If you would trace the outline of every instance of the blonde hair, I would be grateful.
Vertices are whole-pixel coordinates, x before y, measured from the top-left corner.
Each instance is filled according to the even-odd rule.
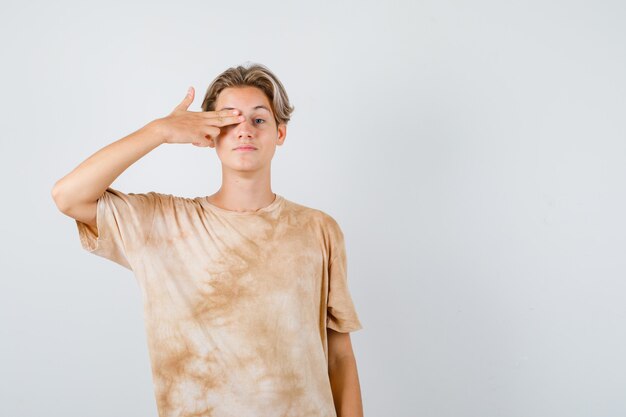
[[[216,77],[211,83],[208,88],[201,106],[203,111],[215,111],[215,106],[218,96],[225,88],[250,86],[260,88],[268,98],[272,109],[277,126],[281,123],[287,124],[294,109],[290,102],[284,87],[280,81],[268,68],[261,64],[257,63],[244,63],[244,65],[229,68]]]

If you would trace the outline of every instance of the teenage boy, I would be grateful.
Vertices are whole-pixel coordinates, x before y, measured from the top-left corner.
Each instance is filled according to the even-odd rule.
[[[160,417],[211,416],[317,416],[363,416],[356,362],[349,333],[362,328],[347,286],[347,264],[344,237],[338,223],[325,212],[290,201],[271,190],[271,163],[276,147],[283,145],[292,108],[282,83],[266,66],[258,64],[229,68],[213,80],[206,93],[200,113],[187,110],[194,99],[194,88],[168,116],[156,119],[131,134],[99,150],[55,184],[51,194],[60,211],[76,220],[82,248],[117,263],[134,272],[141,291],[156,400]],[[127,193],[111,188],[110,184],[131,165],[161,144],[176,143],[215,148],[222,165],[222,186],[211,196],[189,198],[155,192]]]

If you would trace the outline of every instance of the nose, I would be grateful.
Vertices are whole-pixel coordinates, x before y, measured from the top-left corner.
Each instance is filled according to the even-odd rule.
[[[245,120],[242,121],[236,125],[236,137],[239,138],[252,138],[252,133],[253,129],[249,120],[253,120],[246,116]]]

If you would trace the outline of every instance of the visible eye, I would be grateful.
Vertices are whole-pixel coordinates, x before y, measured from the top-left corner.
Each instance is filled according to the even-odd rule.
[[[264,122],[266,121],[264,119],[256,118],[255,117],[255,122],[256,120],[260,120]]]

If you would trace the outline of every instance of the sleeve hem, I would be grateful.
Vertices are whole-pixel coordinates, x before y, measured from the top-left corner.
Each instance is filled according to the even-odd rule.
[[[106,229],[103,225],[104,208],[103,205],[105,196],[103,195],[97,200],[96,227],[96,231],[95,233],[89,225],[79,220],[75,219],[76,224],[79,232],[80,241],[83,248],[89,252],[94,252],[98,250],[101,245],[101,241],[106,240],[107,238],[106,233]]]
[[[339,322],[335,320],[328,318],[327,321],[326,327],[336,331],[344,333],[357,331],[363,328],[362,324],[358,321],[343,321]]]
[[[114,223],[117,227],[114,211],[116,209],[109,193],[116,191],[108,187],[105,193],[97,200],[96,226],[95,230],[89,225],[79,220],[75,220],[77,227],[82,248],[91,253],[100,256],[117,263],[127,269],[134,270],[133,269],[122,245],[121,237],[116,238],[113,231],[110,229]]]

